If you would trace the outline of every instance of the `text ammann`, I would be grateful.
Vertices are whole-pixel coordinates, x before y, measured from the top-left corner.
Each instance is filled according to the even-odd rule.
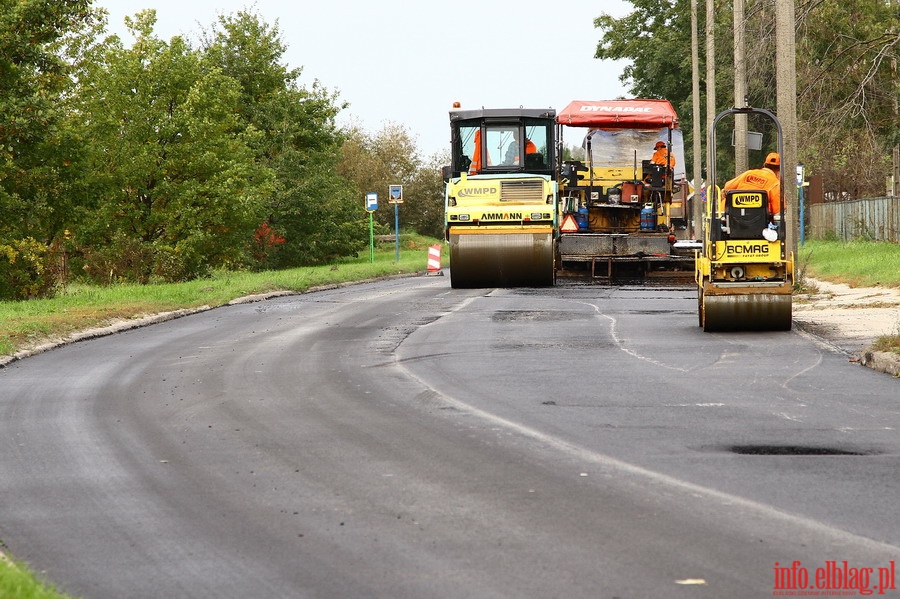
[[[481,221],[482,220],[486,221],[491,220],[507,221],[512,220],[523,220],[523,213],[519,212],[515,212],[513,213],[483,213]]]

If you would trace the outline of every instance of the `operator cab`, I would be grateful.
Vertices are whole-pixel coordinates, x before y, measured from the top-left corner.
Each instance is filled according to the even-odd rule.
[[[451,128],[451,166],[444,169],[444,178],[457,177],[462,173],[473,175],[480,174],[535,174],[552,176],[554,172],[555,156],[554,130],[555,112],[551,109],[521,109],[508,109],[454,110],[450,112]]]

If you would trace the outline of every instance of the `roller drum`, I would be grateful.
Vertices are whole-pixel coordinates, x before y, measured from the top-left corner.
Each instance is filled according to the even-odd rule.
[[[749,294],[711,295],[707,293],[702,296],[701,320],[705,332],[724,331],[769,331],[790,330],[792,321],[792,297],[788,294]]]
[[[515,287],[529,287],[552,286],[554,282],[554,254],[552,233],[517,233],[466,234],[450,234],[450,267],[451,287],[456,288]]]

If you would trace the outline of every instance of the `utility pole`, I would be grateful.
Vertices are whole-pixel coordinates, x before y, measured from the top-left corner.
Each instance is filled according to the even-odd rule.
[[[892,163],[892,182],[890,194],[895,197],[900,195],[900,145],[895,144],[893,148]],[[893,106],[894,122],[900,122],[900,96],[900,81],[898,81],[898,62],[896,57],[891,60],[891,67],[895,89]]]
[[[781,185],[785,206],[786,224],[786,244],[789,251],[797,255],[797,241],[800,223],[795,176],[798,159],[798,129],[796,109],[796,73],[795,22],[795,7],[794,0],[775,0],[776,36],[775,44],[776,54],[776,73],[777,115],[782,126],[783,138],[783,151],[781,157]]]
[[[734,107],[739,108],[746,106],[747,92],[745,32],[745,11],[744,0],[733,0],[734,50]],[[748,122],[747,115],[738,114],[734,116],[735,154],[735,173],[742,173],[748,169],[748,155],[747,142]]]
[[[715,73],[715,55],[714,34],[715,12],[714,0],[706,0],[706,96],[706,130],[708,135],[711,130],[716,114]],[[712,201],[715,191],[716,181],[707,181],[707,202]],[[707,144],[706,156],[707,176],[709,175],[709,168],[712,160],[711,151],[711,145]]]
[[[691,204],[691,237],[696,240],[702,237],[700,224],[703,218],[703,207],[700,201],[700,192],[702,173],[702,135],[700,96],[699,49],[698,6],[697,0],[691,0],[691,54],[692,76],[692,114],[693,136],[693,176],[694,194]]]

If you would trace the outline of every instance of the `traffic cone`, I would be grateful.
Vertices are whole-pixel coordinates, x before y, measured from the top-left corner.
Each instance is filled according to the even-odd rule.
[[[427,269],[427,275],[443,275],[443,271],[441,269],[441,245],[431,245],[428,252]]]

